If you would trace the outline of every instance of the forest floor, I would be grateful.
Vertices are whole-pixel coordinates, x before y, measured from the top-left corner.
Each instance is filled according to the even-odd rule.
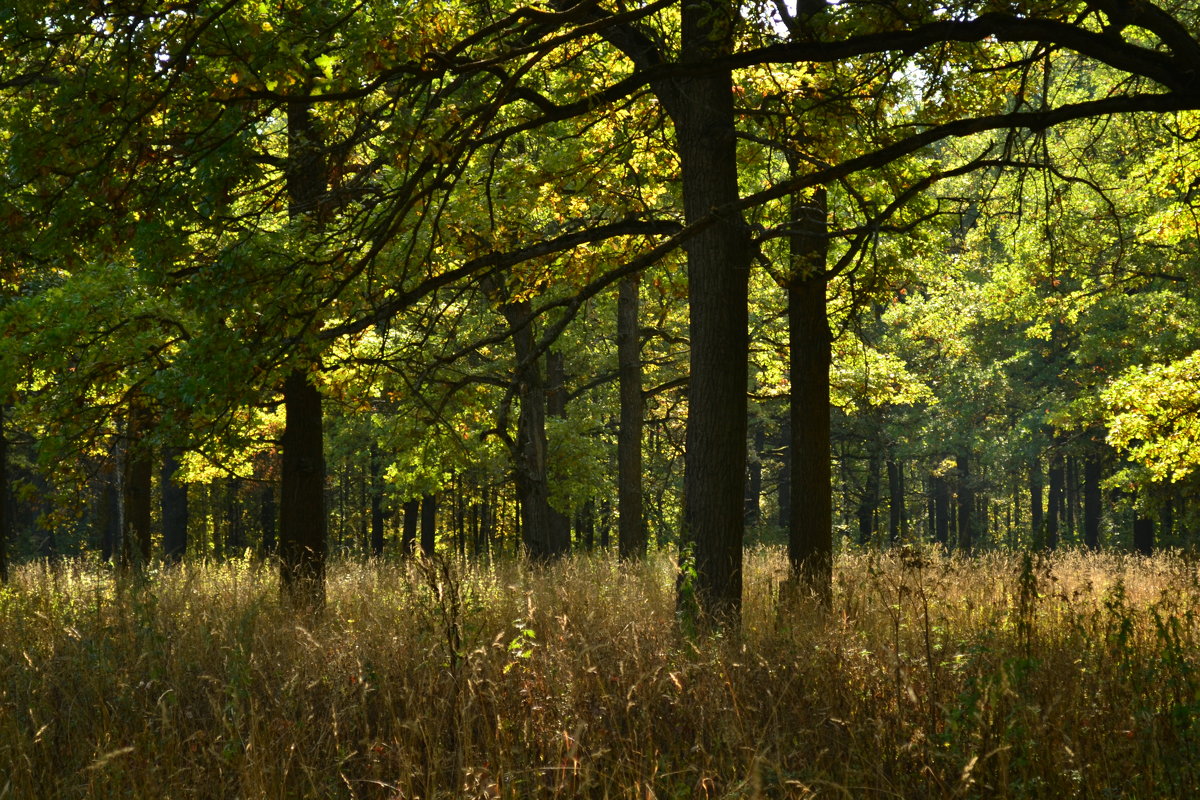
[[[775,598],[786,567],[780,550],[762,549],[748,556],[743,626],[720,634],[689,631],[675,617],[673,563],[663,555],[629,568],[603,557],[576,557],[554,566],[338,562],[329,571],[327,608],[319,617],[299,618],[281,605],[272,571],[249,563],[189,564],[125,582],[84,564],[24,565],[0,593],[0,798],[477,798],[1187,797],[1200,790],[1200,575],[1196,562],[1174,554],[1151,559],[1070,552],[1038,559],[992,553],[972,559],[912,551],[849,554],[838,558],[832,612],[809,606],[780,608]]]

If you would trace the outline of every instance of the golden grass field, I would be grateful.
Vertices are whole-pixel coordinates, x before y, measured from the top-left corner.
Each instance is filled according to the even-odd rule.
[[[696,633],[675,618],[674,566],[665,555],[631,567],[601,557],[577,557],[541,570],[519,565],[334,563],[323,615],[299,619],[280,604],[272,570],[249,563],[192,564],[121,582],[94,565],[20,566],[0,595],[0,798],[545,798],[716,798],[1187,797],[1200,795],[1200,666],[1197,562],[1175,554],[1148,559],[1072,552],[1029,560],[999,553],[969,559],[922,551],[846,554],[837,561],[833,608],[779,607],[775,597],[786,567],[781,551],[763,548],[748,555],[743,627],[735,631]]]

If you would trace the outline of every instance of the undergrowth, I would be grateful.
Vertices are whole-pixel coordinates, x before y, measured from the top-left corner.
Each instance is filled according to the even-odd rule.
[[[280,605],[274,573],[253,563],[187,564],[127,581],[84,563],[20,566],[0,595],[0,798],[447,798],[1188,797],[1200,787],[1200,658],[1196,612],[1200,586],[1196,564],[1181,556],[1138,557],[1065,553],[1046,558],[991,554],[972,559],[910,550],[846,555],[837,562],[832,610],[776,602],[787,568],[778,550],[756,550],[747,560],[744,624],[736,631],[684,635],[675,617],[674,566],[663,556],[632,567],[601,557],[577,557],[549,567],[435,562],[331,565],[325,614],[300,619]]]

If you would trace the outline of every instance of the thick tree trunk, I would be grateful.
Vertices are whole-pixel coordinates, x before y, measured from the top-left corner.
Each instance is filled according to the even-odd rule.
[[[1101,492],[1100,488],[1101,474],[1101,466],[1099,458],[1090,455],[1085,458],[1083,470],[1083,496],[1084,538],[1086,546],[1093,550],[1099,550],[1099,536],[1101,509]]]
[[[405,502],[403,509],[403,524],[401,540],[401,556],[406,558],[414,554],[417,543],[418,520],[420,516],[420,499],[413,499]]]
[[[799,579],[800,585],[828,603],[831,597],[833,553],[829,375],[832,341],[827,319],[827,278],[825,272],[828,248],[826,191],[823,187],[815,190],[812,198],[793,197],[790,213],[793,229],[789,239],[790,273],[787,287],[788,307],[790,402],[789,429],[791,523],[789,529],[789,560],[792,573]]]
[[[130,411],[128,419],[128,445],[126,449],[122,485],[123,520],[122,533],[122,565],[126,567],[142,567],[149,562],[151,555],[152,479],[153,467],[151,451],[144,440],[150,426],[150,417],[145,410],[135,406]]]
[[[325,472],[322,397],[302,365],[293,370],[285,379],[283,389],[285,427],[281,442],[281,471],[279,548],[281,589],[287,599],[299,608],[317,610],[323,607],[325,596],[324,578],[328,541],[328,524],[325,495]],[[287,104],[288,146],[286,184],[291,218],[308,215],[316,219],[326,184],[325,166],[318,134],[311,116],[310,100],[294,100]]]
[[[644,411],[640,346],[639,298],[640,276],[635,274],[622,279],[618,287],[616,343],[617,347],[620,411],[618,434],[618,550],[620,559],[639,558],[645,555],[647,544],[643,506],[642,436]]]
[[[285,426],[281,442],[280,542],[279,546],[281,586],[286,597],[298,606],[318,609],[324,605],[324,579],[327,548],[327,520],[325,504],[325,467],[323,449],[322,395],[305,372],[297,370],[289,374],[284,385]]]
[[[424,555],[431,556],[435,554],[436,542],[437,498],[436,494],[425,494],[420,501],[420,517],[421,521],[420,532],[420,549]]]
[[[694,556],[695,582],[680,581],[682,606],[695,604],[707,619],[734,623],[740,618],[744,521],[748,339],[748,283],[751,259],[750,233],[739,213],[726,212],[714,219],[712,213],[739,200],[739,192],[732,73],[725,71],[677,78],[673,115],[680,159],[685,222],[690,225],[706,220],[707,224],[688,240],[690,361],[689,410],[687,425],[683,540]],[[699,0],[681,5],[681,62],[706,63],[730,51],[737,6],[724,0]]]
[[[4,410],[0,408],[0,584],[7,583],[9,578],[8,559],[8,542],[10,538],[10,517],[8,513],[8,445],[7,441]]]
[[[187,549],[188,507],[188,494],[186,485],[176,481],[175,474],[179,468],[179,451],[173,448],[165,448],[160,475],[160,492],[164,558],[169,561],[178,562],[183,559]]]
[[[1062,453],[1056,449],[1052,454],[1048,473],[1049,481],[1044,546],[1048,549],[1053,550],[1057,548],[1059,543],[1059,531],[1064,503],[1064,466]]]
[[[975,495],[971,467],[971,460],[969,454],[961,453],[956,456],[958,477],[958,547],[969,554],[976,543],[976,528],[977,524],[974,511]]]
[[[903,499],[901,464],[893,458],[889,458],[887,462],[887,468],[889,491],[889,540],[894,545],[900,541],[901,534]]]
[[[1135,551],[1145,556],[1153,555],[1154,548],[1154,521],[1150,518],[1139,514],[1133,525],[1133,544]]]
[[[514,330],[513,339],[517,365],[516,374],[519,409],[517,438],[512,446],[523,546],[528,556],[537,561],[563,556],[569,547],[569,539],[564,542],[558,537],[561,533],[551,521],[547,467],[547,442],[545,429],[546,407],[545,385],[538,360],[535,356],[536,344],[531,320],[531,305],[529,300],[507,305],[503,309],[504,316]]]
[[[1043,512],[1044,507],[1043,488],[1043,474],[1040,459],[1035,455],[1031,460],[1029,466],[1029,482],[1032,535],[1035,541],[1041,541],[1044,537],[1043,527],[1045,522]]]

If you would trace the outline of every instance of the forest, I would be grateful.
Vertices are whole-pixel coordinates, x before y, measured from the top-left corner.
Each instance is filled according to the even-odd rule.
[[[1200,5],[1187,0],[162,0],[8,0],[0,23],[0,797],[1187,797],[1200,790],[1200,562],[1200,293],[1188,288],[1200,274]]]

